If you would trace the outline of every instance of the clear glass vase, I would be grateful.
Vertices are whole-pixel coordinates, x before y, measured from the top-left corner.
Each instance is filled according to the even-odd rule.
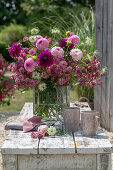
[[[55,117],[58,118],[60,114],[61,116],[62,114],[62,109],[65,107],[69,107],[70,103],[70,87],[68,86],[59,86],[55,89],[56,88],[47,88],[46,90],[42,91],[42,92],[38,90],[38,87],[35,87],[34,91],[34,95],[33,108],[34,115],[39,115],[43,117],[41,118],[51,118]]]

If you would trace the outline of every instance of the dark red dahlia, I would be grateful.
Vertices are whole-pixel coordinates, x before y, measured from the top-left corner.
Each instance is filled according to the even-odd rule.
[[[61,39],[59,42],[59,46],[61,47],[63,47],[67,48],[68,47],[67,43],[67,38],[63,38],[65,39]],[[71,44],[69,47],[71,49],[73,49],[74,45],[75,44]]]
[[[47,51],[43,51],[39,54],[38,58],[38,62],[39,66],[43,67],[47,67],[51,66],[54,62],[54,56],[51,54],[52,53]]]
[[[19,43],[13,43],[9,51],[10,56],[14,58],[19,57],[20,53],[22,49],[22,48]]]

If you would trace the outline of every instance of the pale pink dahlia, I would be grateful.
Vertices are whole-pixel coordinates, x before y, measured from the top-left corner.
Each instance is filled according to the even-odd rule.
[[[38,56],[38,62],[39,66],[43,67],[47,67],[51,66],[54,62],[54,57],[51,53],[51,52],[46,51],[42,51]]]
[[[67,39],[73,43],[71,44],[75,44],[73,45],[75,46],[80,43],[80,39],[77,35],[73,35],[71,36]]]
[[[64,50],[60,47],[53,47],[51,50],[52,55],[56,57],[61,57],[59,56],[63,57],[64,55]]]
[[[22,48],[19,43],[13,43],[9,51],[9,55],[14,58],[19,57],[20,53],[22,49]]]
[[[36,43],[36,47],[40,50],[42,51],[43,50],[47,48],[48,48],[49,44],[49,42],[46,38],[43,38],[39,39]]]
[[[48,127],[47,125],[42,125],[38,127],[38,131],[45,132],[47,131]]]
[[[74,61],[76,61],[81,60],[81,59],[83,56],[82,51],[78,49],[72,49],[70,52],[70,54],[72,57]]]
[[[32,72],[34,71],[36,66],[37,66],[37,64],[32,58],[28,58],[25,62],[24,64],[24,68],[27,70],[25,71]]]
[[[40,35],[35,35],[36,39],[38,40],[42,38],[44,38]]]

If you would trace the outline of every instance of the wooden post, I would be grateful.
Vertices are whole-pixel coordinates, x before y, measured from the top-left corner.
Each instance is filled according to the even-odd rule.
[[[107,72],[103,79],[103,83],[101,86],[95,87],[94,105],[95,109],[99,111],[100,114],[101,126],[113,132],[113,0],[96,0],[96,49],[98,52],[98,57],[102,64],[107,67]]]

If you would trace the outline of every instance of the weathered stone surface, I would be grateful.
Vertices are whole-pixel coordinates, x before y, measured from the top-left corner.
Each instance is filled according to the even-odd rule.
[[[99,126],[97,133],[97,135],[92,137],[88,136],[90,137],[87,137],[83,136],[83,135],[82,131],[75,132],[74,134],[77,148],[77,153],[85,154],[89,154],[87,153],[91,154],[106,153],[112,153],[112,146],[110,142],[104,133],[103,131]]]
[[[41,140],[40,141],[39,150],[39,154],[74,154],[75,152],[75,144],[73,140],[73,137],[68,135],[64,135],[62,136],[48,137]]]
[[[111,158],[112,160],[111,154],[98,154],[97,157],[97,170],[111,170]]]
[[[1,149],[2,154],[37,154],[38,139],[32,139],[31,137],[31,133],[24,133],[21,131],[14,131],[12,130],[9,135],[7,139],[5,141]]]
[[[17,170],[17,155],[2,155],[3,169],[4,170]]]
[[[27,156],[23,155],[19,155],[18,158],[18,170],[96,170],[96,155],[91,155],[93,156],[87,155],[45,155],[33,156],[31,155]]]
[[[97,136],[93,137],[85,137],[80,130],[78,132],[74,133],[74,139],[72,135],[66,135],[51,137],[46,137],[43,139],[41,139],[39,145],[38,144],[38,140],[36,139],[32,139],[31,137],[31,133],[24,133],[21,131],[11,131],[9,135],[1,149],[3,158],[3,170],[66,170],[105,170],[111,170],[111,158],[110,160],[111,152],[111,145],[109,141],[101,128],[99,128],[97,134]],[[26,104],[21,113],[20,119],[21,118],[32,117],[33,113],[32,114],[32,109],[33,105],[31,104]],[[103,163],[105,158],[107,160],[105,164]],[[76,149],[75,151],[75,147],[76,145]],[[101,168],[106,167],[103,169]],[[98,162],[97,160],[98,157]],[[98,169],[97,168],[98,165]]]

